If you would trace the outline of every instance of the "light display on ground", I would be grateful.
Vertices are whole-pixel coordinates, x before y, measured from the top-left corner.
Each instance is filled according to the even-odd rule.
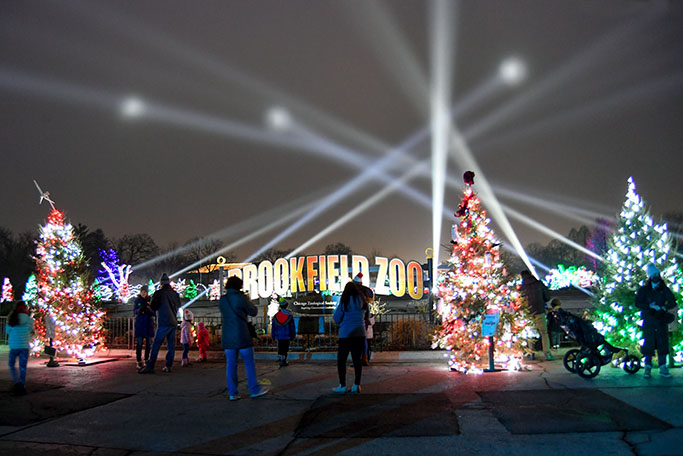
[[[545,277],[544,282],[550,290],[557,290],[565,288],[576,287],[587,289],[597,285],[599,278],[595,272],[587,269],[584,265],[579,267],[573,266],[566,267],[560,263],[556,269],[551,269]]]

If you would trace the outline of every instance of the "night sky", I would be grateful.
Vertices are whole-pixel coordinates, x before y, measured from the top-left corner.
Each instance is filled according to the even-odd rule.
[[[356,165],[382,158],[384,149],[399,144],[429,123],[429,84],[430,56],[429,2],[417,1],[185,1],[4,1],[0,5],[0,225],[18,232],[43,224],[50,207],[38,204],[39,195],[32,182],[35,178],[73,222],[103,229],[108,238],[130,233],[148,233],[161,245],[207,235],[248,220],[255,221],[248,230],[221,239],[227,244],[283,216],[304,197],[321,198],[353,178],[360,168],[321,155],[314,147],[299,147],[300,130],[274,131],[264,124],[265,113],[274,106],[285,107],[299,126],[356,157]],[[457,125],[501,201],[564,235],[582,221],[511,199],[504,189],[592,211],[582,214],[618,214],[631,176],[656,218],[669,211],[682,211],[683,131],[683,3],[675,1],[586,1],[563,2],[503,0],[460,3],[454,16],[452,103],[456,106],[495,74],[502,60],[514,55],[526,62],[528,77],[516,87],[498,87],[456,118]],[[320,254],[326,244],[342,242],[363,255],[375,248],[387,256],[423,260],[425,248],[431,246],[431,209],[395,193],[304,251]],[[375,178],[277,244],[279,248],[294,248],[382,189],[384,183]],[[153,108],[132,119],[121,115],[122,103],[133,96]],[[243,259],[285,228],[290,222],[234,250]],[[548,241],[549,236],[510,219],[522,242]],[[449,188],[445,204],[453,210],[460,204],[461,188]],[[430,160],[429,140],[408,152],[419,160]],[[409,183],[428,196],[432,192],[428,175]],[[464,169],[450,159],[448,171],[459,180]],[[447,243],[453,218],[444,218],[443,243]],[[401,175],[407,166],[398,163],[392,174]]]

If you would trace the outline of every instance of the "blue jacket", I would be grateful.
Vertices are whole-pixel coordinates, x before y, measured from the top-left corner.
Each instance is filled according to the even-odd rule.
[[[15,326],[11,326],[7,322],[5,329],[6,333],[8,336],[8,344],[10,349],[28,349],[32,332],[34,328],[34,320],[28,315],[20,312],[19,317],[19,324]]]
[[[280,309],[272,319],[272,327],[271,334],[274,339],[279,340],[293,340],[296,336],[296,332],[294,320],[292,313],[284,309]]]
[[[139,296],[135,298],[134,307],[135,320],[134,327],[134,337],[140,337],[144,338],[153,337],[155,328],[154,317],[154,313],[150,306],[150,300],[149,296],[145,298]]]
[[[153,294],[151,301],[151,307],[157,314],[157,322],[159,327],[177,326],[178,322],[176,316],[181,303],[180,298],[177,292],[171,288],[170,284],[165,284]]]
[[[232,289],[228,289],[225,295],[220,298],[219,307],[222,318],[222,345],[224,349],[239,349],[248,348],[253,346],[253,341],[249,333],[247,325],[247,320],[248,316],[256,316],[258,312],[257,308],[244,294],[237,290]]]
[[[363,308],[363,302],[361,297],[351,297],[349,302],[345,308],[344,304],[340,301],[335,310],[333,317],[334,322],[339,326],[339,338],[360,337],[366,338],[366,325],[368,317],[368,310]]]

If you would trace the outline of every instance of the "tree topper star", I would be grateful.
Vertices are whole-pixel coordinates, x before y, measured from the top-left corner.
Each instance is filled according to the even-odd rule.
[[[51,206],[54,211],[55,209],[54,202],[50,199],[50,195],[49,192],[43,192],[36,180],[33,180],[34,183],[40,194],[40,199],[39,204],[42,204],[43,200],[45,200],[50,203]]]

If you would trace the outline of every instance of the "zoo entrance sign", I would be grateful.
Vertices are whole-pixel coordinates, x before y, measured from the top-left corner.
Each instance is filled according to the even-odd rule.
[[[238,268],[228,269],[227,276],[238,276],[244,281],[243,288],[249,295],[251,299],[272,297],[273,293],[281,296],[290,293],[304,293],[316,290],[322,291],[341,292],[348,281],[361,272],[364,285],[373,288],[376,294],[402,297],[407,294],[413,299],[421,299],[423,295],[423,274],[421,264],[415,261],[405,262],[399,258],[375,257],[372,270],[377,272],[375,279],[371,280],[369,259],[361,255],[317,255],[301,257],[280,258],[273,262],[267,260],[256,264],[248,264]]]

